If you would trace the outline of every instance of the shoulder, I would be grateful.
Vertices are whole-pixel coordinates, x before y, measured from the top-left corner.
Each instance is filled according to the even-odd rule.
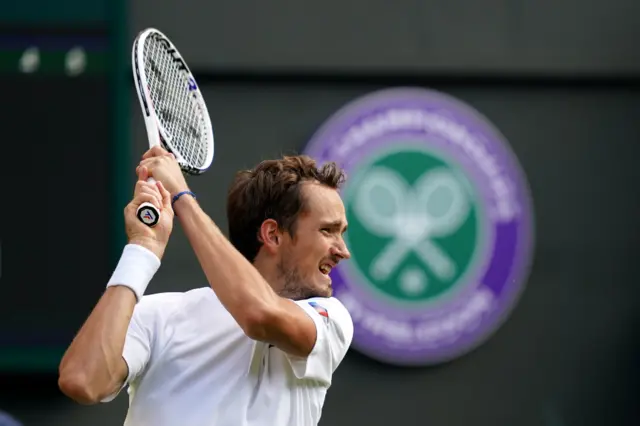
[[[134,316],[147,319],[152,317],[155,319],[167,319],[175,315],[176,313],[189,308],[189,306],[197,303],[208,298],[216,297],[209,287],[204,287],[184,292],[166,292],[144,295],[134,309]]]
[[[324,298],[318,297],[294,301],[312,318],[316,326],[316,341],[310,354],[306,357],[286,356],[289,360],[295,375],[298,379],[315,379],[330,385],[333,373],[342,361],[350,346],[354,335],[354,325],[350,314],[342,302],[334,297]]]
[[[335,297],[314,297],[312,298],[299,300],[295,302],[311,315],[318,315],[324,318],[325,322],[338,325],[349,335],[353,334],[353,321],[349,312],[343,303]]]
[[[306,299],[298,300],[297,299],[296,303],[304,307],[305,305],[311,307],[317,311],[324,313],[329,313],[329,311],[333,311],[341,315],[348,316],[350,320],[351,317],[347,309],[341,301],[334,297],[314,297]]]

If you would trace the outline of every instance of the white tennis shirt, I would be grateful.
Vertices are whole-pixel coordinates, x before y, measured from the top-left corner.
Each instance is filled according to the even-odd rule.
[[[308,358],[295,357],[265,343],[255,341],[247,337],[210,288],[206,287],[182,293],[163,293],[144,296],[135,308],[124,346],[123,357],[130,368],[128,377],[129,407],[124,426],[316,426],[319,422],[326,393],[331,383],[332,375],[344,357],[353,337],[353,322],[346,308],[336,298],[314,298],[295,302],[313,319],[317,329],[317,342]],[[111,401],[119,392],[102,401]]]

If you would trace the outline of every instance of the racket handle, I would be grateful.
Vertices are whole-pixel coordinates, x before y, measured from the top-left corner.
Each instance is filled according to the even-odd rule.
[[[143,202],[138,208],[136,214],[139,220],[145,224],[150,227],[154,227],[158,223],[160,216],[160,211],[152,204],[148,202]],[[155,179],[151,178],[147,178],[147,182],[152,183],[156,183]]]

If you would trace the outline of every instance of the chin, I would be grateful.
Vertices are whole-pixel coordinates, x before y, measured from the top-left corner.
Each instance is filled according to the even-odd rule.
[[[333,293],[333,290],[330,283],[328,285],[324,284],[318,287],[317,290],[317,297],[331,297]]]
[[[320,276],[313,274],[303,276],[301,275],[296,275],[294,279],[289,279],[285,280],[284,287],[278,294],[293,300],[302,300],[314,297],[321,297],[326,298],[331,297],[333,293],[331,285],[331,278],[325,274],[321,274]]]
[[[333,293],[332,286],[332,281],[330,277],[325,275],[323,275],[321,282],[318,283],[317,289],[320,296],[321,297],[331,297],[332,293]]]
[[[329,285],[323,284],[313,288],[308,289],[308,293],[307,291],[308,296],[305,298],[318,297],[327,298],[332,296],[333,291],[330,284]]]

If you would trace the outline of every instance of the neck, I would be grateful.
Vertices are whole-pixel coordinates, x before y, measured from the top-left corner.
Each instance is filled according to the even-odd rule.
[[[278,272],[276,267],[274,267],[273,262],[269,262],[262,256],[259,253],[254,260],[253,265],[273,289],[277,293],[281,286],[280,280],[278,278]]]
[[[289,277],[283,265],[264,258],[264,257],[259,254],[254,261],[253,264],[262,276],[269,284],[275,293],[284,298],[295,300],[303,299],[309,297],[302,288],[298,287],[296,277]]]

